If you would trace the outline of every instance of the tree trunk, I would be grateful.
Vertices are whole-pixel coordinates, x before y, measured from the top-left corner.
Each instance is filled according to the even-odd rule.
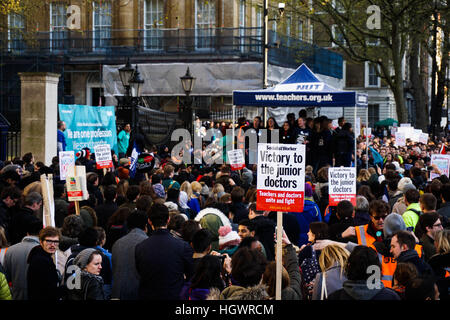
[[[413,36],[411,39],[411,45],[409,59],[410,80],[412,85],[412,94],[414,98],[415,102],[415,127],[422,130],[426,133],[428,124],[427,106],[425,94],[425,90],[423,86],[423,82],[421,78],[421,69],[419,69],[420,47],[420,42],[418,38]]]
[[[445,98],[445,91],[446,73],[448,66],[449,52],[450,46],[450,42],[448,38],[449,37],[448,33],[444,34],[442,48],[441,62],[441,67],[437,74],[437,85],[436,104],[439,114],[439,123],[442,116],[443,105]],[[438,135],[442,130],[440,124],[437,128]],[[444,128],[445,130],[445,125]]]
[[[396,105],[397,117],[400,123],[407,123],[407,113],[405,105],[404,91],[403,78],[403,67],[402,69],[404,51],[402,53],[401,46],[401,41],[400,34],[398,34],[397,29],[394,25],[393,30],[392,44],[393,48],[392,53],[392,60],[394,71],[394,78],[391,85],[391,89],[393,93]]]

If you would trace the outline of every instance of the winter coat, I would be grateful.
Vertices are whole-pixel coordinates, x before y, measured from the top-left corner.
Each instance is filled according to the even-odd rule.
[[[420,214],[416,213],[421,211],[419,203],[413,203],[408,206],[406,210],[403,214],[402,217],[404,221],[407,228],[412,228],[412,231],[414,231],[419,219],[419,215]]]
[[[424,254],[424,260],[427,261],[434,255],[436,254],[436,249],[434,245],[434,240],[427,235],[428,234],[423,234],[421,238],[420,239],[420,244],[422,245]]]
[[[400,197],[397,201],[393,206],[391,211],[392,213],[396,213],[402,215],[406,211],[407,207],[407,206],[404,201],[404,197]]]
[[[102,204],[97,206],[95,209],[97,215],[98,223],[97,221],[98,226],[99,226],[105,229],[107,228],[107,224],[108,220],[117,210],[117,204],[114,202],[106,201]]]
[[[77,301],[84,300],[105,300],[105,295],[103,289],[103,281],[102,277],[94,274],[92,274],[86,271],[82,270],[80,274],[81,276],[81,289],[76,289],[67,290],[68,294],[67,295],[67,300],[73,300]]]
[[[27,236],[19,243],[10,247],[5,254],[3,266],[7,280],[12,283],[11,291],[13,300],[28,300],[28,293],[27,276],[28,268],[27,257],[32,248],[39,245],[39,240],[37,236]]]
[[[447,202],[442,204],[439,210],[437,210],[437,213],[442,216],[447,217],[445,218],[450,219],[450,202]]]
[[[137,245],[148,238],[147,234],[142,230],[138,228],[133,228],[127,235],[116,241],[112,248],[112,270],[113,274],[112,297],[122,300],[138,300],[139,279],[139,275],[136,269],[135,258],[135,249]]]
[[[34,211],[27,207],[23,207],[18,211],[11,216],[9,228],[10,242],[13,245],[21,242],[23,238],[27,235],[27,229],[26,231],[27,226],[30,222],[34,220],[38,220],[38,218],[34,215]]]
[[[420,277],[434,276],[434,274],[433,270],[428,263],[427,263],[417,255],[419,254],[414,250],[406,250],[408,251],[401,252],[397,259],[398,264],[399,263],[401,262],[406,263],[411,263],[416,266],[418,272]]]
[[[235,285],[230,286],[226,288],[221,292],[217,289],[214,288],[210,290],[210,294],[207,296],[207,300],[268,300],[269,296],[266,290],[266,286],[261,284],[260,284],[247,288]]]
[[[311,222],[322,221],[320,210],[316,203],[309,198],[305,197],[304,206],[303,212],[295,213],[296,218],[300,228],[300,237],[297,246],[300,247],[304,244],[308,244],[308,238],[307,234],[309,230],[309,226]]]
[[[248,212],[249,214],[247,207],[244,203],[240,202],[239,203],[235,203],[230,207],[230,211],[234,213],[233,222],[234,223],[238,223],[242,220],[244,219],[248,219]]]
[[[275,259],[275,244],[274,240],[275,226],[276,226],[274,222],[268,218],[260,215],[251,220],[254,225],[255,229],[255,237],[261,242],[265,249],[267,256],[267,260],[272,261]]]
[[[284,249],[284,257],[283,255],[284,262],[284,266],[287,271],[289,275],[290,282],[289,286],[282,289],[281,296],[281,300],[302,300],[301,285],[302,279],[300,274],[298,261],[297,257],[296,252],[292,244],[289,244]]]
[[[55,207],[55,226],[60,229],[63,225],[64,219],[68,214],[69,203],[63,199],[59,198],[54,199]]]
[[[12,300],[10,289],[8,283],[8,282],[4,273],[0,273],[0,300]]]
[[[446,253],[444,254],[437,254],[430,258],[429,264],[433,270],[436,277],[436,283],[438,287],[440,294],[440,300],[450,300],[450,277],[445,277],[447,271],[450,272],[450,253]]]
[[[325,273],[325,279],[326,291],[328,296],[334,292],[343,288],[343,284],[347,279],[345,273],[341,273],[341,266],[336,262],[335,265],[328,269]],[[322,284],[324,272],[320,272],[315,276],[313,291],[312,296],[312,300],[321,300]]]
[[[394,290],[387,288],[381,283],[381,289],[373,288],[368,288],[366,280],[355,281],[347,280],[343,284],[343,288],[334,292],[328,296],[328,300],[400,300],[400,298]]]
[[[62,296],[62,289],[59,285],[60,281],[60,277],[52,258],[52,254],[47,253],[40,245],[33,248],[29,253],[27,261],[29,266],[27,274],[28,296],[29,300],[47,300],[54,301],[59,300]]]
[[[110,285],[112,282],[112,270],[111,265],[107,257],[102,253],[101,252],[102,260],[102,264],[101,262],[102,268],[100,274],[100,275],[103,279],[105,285]],[[78,244],[71,247],[71,255],[67,258],[67,262],[65,266],[65,279],[69,276],[71,275],[67,273],[67,271],[68,267],[73,264],[73,262],[75,258],[79,253],[85,249],[89,248],[88,247],[79,245]],[[66,284],[66,280],[64,281]]]
[[[185,279],[190,279],[193,273],[193,250],[187,242],[180,240],[174,238],[167,229],[156,229],[149,238],[138,244],[135,249],[135,253],[136,269],[140,277],[139,292],[139,298],[146,300],[178,300],[182,288],[184,284]]]

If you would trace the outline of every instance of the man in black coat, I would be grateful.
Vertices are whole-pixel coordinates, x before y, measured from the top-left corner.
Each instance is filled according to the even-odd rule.
[[[22,208],[11,216],[10,229],[10,241],[11,245],[21,242],[23,238],[27,235],[27,222],[35,219],[38,220],[35,214],[42,206],[42,197],[39,193],[35,192],[30,192],[25,199],[24,207]]]
[[[20,199],[22,192],[18,188],[14,186],[10,186],[3,189],[0,196],[0,226],[4,228],[6,237],[10,242],[10,228],[11,212],[16,208],[14,208]]]
[[[414,250],[416,243],[415,238],[411,232],[405,231],[399,231],[394,234],[391,240],[391,252],[394,257],[398,262],[409,263],[413,264],[416,268],[420,277],[431,277],[435,275],[431,267],[424,260],[419,257],[418,253]]]
[[[267,260],[272,261],[275,259],[275,243],[274,239],[275,229],[275,223],[267,217],[263,215],[263,211],[256,211],[256,203],[252,203],[249,208],[249,214],[248,216],[254,225],[255,229],[255,236],[263,245],[265,249],[267,257]]]
[[[351,202],[347,200],[343,200],[338,203],[337,207],[336,216],[339,221],[333,224],[329,224],[329,228],[328,232],[331,240],[342,242],[346,242],[351,241],[357,244],[357,238],[354,236],[349,238],[348,236],[345,240],[342,237],[342,233],[349,227],[354,225],[354,220],[353,220],[355,213],[354,208]]]
[[[60,280],[60,276],[54,263],[52,257],[58,247],[60,236],[59,230],[53,227],[45,227],[39,234],[40,245],[34,247],[30,252],[27,259],[28,267],[27,276],[28,296],[29,300],[59,300],[62,296],[62,287],[59,286]]]
[[[140,299],[147,300],[179,300],[181,291],[183,287],[185,279],[190,279],[193,273],[193,251],[187,242],[177,239],[171,235],[167,227],[169,216],[168,208],[163,204],[154,203],[148,212],[148,221],[153,230],[152,236],[137,245],[135,250],[136,268],[140,277],[139,294]]]
[[[335,166],[337,167],[342,166],[346,167],[350,167],[352,159],[352,154],[354,151],[354,138],[353,134],[351,130],[352,126],[351,123],[345,123],[340,131],[333,137],[332,148],[333,156],[335,160]]]
[[[117,205],[115,201],[117,194],[117,187],[110,185],[105,188],[104,192],[104,196],[105,200],[103,204],[99,205],[95,208],[98,220],[98,225],[106,230],[107,223],[109,218],[117,211]]]

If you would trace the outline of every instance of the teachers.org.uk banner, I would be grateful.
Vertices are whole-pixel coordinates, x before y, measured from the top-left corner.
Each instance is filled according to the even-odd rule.
[[[81,105],[71,105],[59,104],[59,118],[66,123],[66,129],[64,133],[66,140],[66,150],[77,152],[87,147],[94,153],[94,146],[99,145],[108,144],[118,154],[116,127],[115,106],[104,106],[100,107]]]

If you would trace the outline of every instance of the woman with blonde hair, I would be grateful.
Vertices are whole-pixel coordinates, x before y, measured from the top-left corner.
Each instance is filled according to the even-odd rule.
[[[180,189],[180,191],[179,200],[178,200],[180,207],[186,212],[182,212],[185,213],[190,219],[194,218],[200,210],[200,204],[199,200],[195,197],[192,188],[191,183],[187,181],[186,181],[181,184]]]
[[[362,184],[368,184],[369,178],[370,180],[371,175],[369,171],[365,169],[361,169],[359,172],[357,179],[357,183],[358,182]]]
[[[319,264],[322,272],[318,273],[315,278],[312,296],[312,300],[325,300],[333,292],[342,289],[344,281],[347,280],[344,270],[349,256],[349,252],[340,246],[335,244],[332,244],[327,246],[323,249],[319,258]]]
[[[218,203],[221,197],[221,196],[225,194],[225,191],[223,185],[219,183],[216,183],[213,188],[212,191],[212,195],[211,193],[210,198],[212,198],[217,201]]]
[[[191,184],[192,190],[192,197],[196,198],[198,201],[201,209],[203,206],[203,201],[201,195],[202,186],[199,182],[195,181],[194,180]]]
[[[436,254],[431,257],[428,262],[432,268],[436,276],[440,280],[450,277],[450,230],[448,229],[438,230],[434,235],[434,243],[436,250]],[[448,299],[448,290],[447,293],[444,293]],[[438,219],[436,224],[440,223]],[[447,283],[447,290],[448,288],[448,281]],[[439,289],[442,294],[441,288]],[[441,299],[443,299],[442,295]],[[439,288],[439,282],[438,285]]]

